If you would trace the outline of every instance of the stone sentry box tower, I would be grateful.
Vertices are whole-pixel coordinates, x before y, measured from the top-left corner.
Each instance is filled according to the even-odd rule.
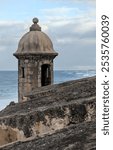
[[[23,36],[20,40],[19,42],[17,51],[13,54],[18,60],[18,101],[21,102],[22,102],[28,99],[27,98],[26,95],[30,94],[32,90],[38,87],[40,87],[52,84],[53,82],[53,59],[59,54],[55,52],[53,48],[53,45],[50,39],[46,34],[41,31],[41,27],[37,24],[39,19],[35,18],[34,17],[33,22],[34,24],[30,27],[30,31]]]

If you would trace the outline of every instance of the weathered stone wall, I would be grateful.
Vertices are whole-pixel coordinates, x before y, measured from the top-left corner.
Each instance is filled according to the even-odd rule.
[[[38,141],[37,136],[40,137],[46,137],[47,135],[51,135],[51,139],[53,134],[59,132],[57,131],[62,131],[62,134],[60,135],[62,140],[62,136],[64,130],[63,129],[67,128],[71,129],[70,126],[75,125],[73,126],[80,125],[80,126],[84,123],[86,129],[88,122],[93,122],[93,126],[95,126],[95,113],[96,109],[95,98],[95,77],[91,77],[93,78],[81,79],[83,80],[72,81],[56,85],[48,86],[35,90],[32,95],[29,96],[29,101],[21,103],[15,104],[16,103],[11,103],[7,108],[0,112],[0,132],[4,134],[0,134],[0,145],[7,144],[16,141],[20,141],[27,140],[30,138],[36,138],[37,143]],[[66,142],[66,136],[65,138],[65,142],[67,145],[67,150],[69,145],[68,141],[69,139],[68,138]],[[92,129],[91,137],[93,133],[95,135],[95,129],[92,128]],[[76,144],[74,144],[70,143],[73,148],[73,144],[75,149]],[[47,145],[49,146],[46,142],[45,146],[45,150]],[[74,131],[73,128],[71,134],[76,131]],[[84,139],[88,136],[84,135]],[[31,150],[29,145],[28,150]],[[36,144],[35,146],[39,146],[40,145]],[[31,145],[31,141],[28,143]],[[21,144],[26,144],[22,142]],[[75,136],[76,137],[75,133],[73,136]],[[9,150],[11,149],[8,146]],[[58,138],[57,135],[56,138]],[[70,138],[70,136],[67,137]],[[90,135],[90,130],[89,133]],[[19,150],[21,149],[20,147]],[[95,136],[94,137],[95,140]],[[73,138],[74,141],[74,137]],[[43,138],[42,139],[43,142]]]
[[[10,145],[0,148],[0,150],[22,150],[26,148],[26,150],[96,150],[96,134],[95,136],[96,131],[96,127],[95,122],[88,122],[86,123],[85,122],[75,125],[74,124],[66,127],[67,128],[62,129],[51,135],[47,135],[43,137],[37,137],[33,139],[29,139],[24,141],[19,141]]]
[[[23,114],[22,113],[15,115],[8,116],[1,118],[0,119],[0,126],[2,131],[4,132],[5,131],[11,138],[11,136],[8,130],[6,132],[6,130],[9,126],[10,130],[15,131],[15,138],[18,140],[22,140],[29,137],[39,135],[37,136],[42,136],[45,134],[51,134],[55,132],[55,131],[63,128],[69,125],[70,124],[75,124],[86,121],[91,121],[95,119],[95,108],[94,97],[93,99],[89,99],[88,103],[84,101],[80,103],[82,104],[78,104],[75,102],[62,104],[59,106],[54,106],[46,108],[40,108],[34,111],[33,109],[32,112],[31,112]],[[2,133],[1,136],[3,136]],[[21,135],[22,133],[22,137]]]

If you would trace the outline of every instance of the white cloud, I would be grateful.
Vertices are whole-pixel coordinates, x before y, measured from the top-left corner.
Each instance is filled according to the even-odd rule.
[[[96,33],[95,20],[88,16],[89,17],[72,17],[65,19],[60,17],[59,19],[53,18],[53,20],[49,20],[47,24],[46,24],[48,27],[45,31],[51,38],[54,44],[54,48],[56,49],[59,54],[59,55],[56,59],[56,68],[59,69],[73,69],[78,67],[76,66],[82,66],[84,63],[84,66],[93,66],[94,69],[95,63],[95,56],[96,46],[95,48],[96,42]]]
[[[56,15],[54,16],[58,15],[58,17],[60,13],[61,15],[64,14],[62,15],[67,14],[71,11],[75,11],[75,8],[63,7],[58,8],[60,7],[57,8],[47,9],[45,9],[41,10],[45,12],[43,13],[45,13],[51,16],[52,15]]]
[[[21,36],[22,36],[26,29],[25,28],[24,24],[22,22],[10,21],[0,21],[0,49],[0,70],[5,70],[3,69],[10,70],[14,70],[14,68],[17,68],[16,64],[17,66],[16,60],[13,56],[13,54],[16,50],[17,48],[18,42]]]
[[[71,43],[75,41],[75,42],[81,39],[85,39],[89,41],[92,40],[92,37],[95,41],[95,22],[91,20],[87,19],[83,19],[79,18],[78,20],[75,18],[71,19],[63,20],[55,20],[48,23],[48,28],[44,31],[51,35],[55,40],[56,38],[56,41],[61,43],[64,42],[68,43],[71,42]]]
[[[22,37],[23,32],[26,32],[25,24],[24,24],[20,22],[10,21],[11,22],[7,21],[3,21],[1,22],[0,20],[0,34],[1,32],[0,37],[0,46],[5,46],[3,47],[7,46],[5,47],[10,46],[16,43],[14,42],[18,40],[21,35]]]
[[[65,3],[84,3],[95,4],[96,2],[96,0],[65,0]],[[60,2],[64,2],[64,0],[47,0],[52,2],[55,1]]]
[[[80,8],[75,5],[75,2],[82,2],[95,3],[95,0],[70,0],[70,2],[69,1],[65,1],[66,2],[70,3],[74,3],[73,8],[71,4],[71,6],[66,5],[62,7],[53,8],[49,9],[43,9],[38,11],[40,11],[42,16],[40,16],[39,17],[40,22],[39,23],[42,28],[42,31],[46,32],[50,37],[54,45],[54,49],[58,50],[59,55],[56,59],[56,67],[57,69],[61,68],[63,69],[67,67],[68,69],[72,67],[82,66],[83,64],[87,66],[92,65],[90,66],[95,66],[95,7],[89,8],[89,10],[87,10]],[[29,31],[29,27],[32,25],[31,20],[24,21],[20,20],[23,22],[16,21],[0,21],[0,54],[0,59],[1,63],[0,65],[0,69],[2,68],[3,64],[9,65],[10,64],[6,64],[7,59],[11,59],[10,68],[17,68],[16,63],[15,65],[16,58],[13,57],[13,53],[16,51],[18,43],[23,34]],[[43,20],[40,19],[44,16]],[[63,2],[65,0],[59,0]],[[57,0],[51,0],[53,1],[51,2],[55,1]]]

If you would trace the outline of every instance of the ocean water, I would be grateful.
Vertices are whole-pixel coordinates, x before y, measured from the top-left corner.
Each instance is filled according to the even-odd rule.
[[[0,110],[1,110],[7,106],[11,101],[13,101],[17,102],[18,100],[18,72],[16,71],[0,71]],[[54,74],[54,83],[59,83],[71,80],[74,80],[86,77],[90,77],[95,75],[96,73],[96,71],[94,70],[71,70],[65,71],[67,70],[63,71],[59,70],[60,71],[55,71]]]

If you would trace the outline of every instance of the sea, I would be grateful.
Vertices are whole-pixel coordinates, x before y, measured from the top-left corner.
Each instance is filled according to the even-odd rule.
[[[10,102],[15,101],[13,102],[18,102],[18,72],[16,71],[0,71],[0,110],[1,110],[7,106]],[[96,74],[96,70],[56,70],[58,71],[54,71],[54,81],[55,85],[57,83],[61,83],[66,81],[79,79],[87,77],[95,76]]]

